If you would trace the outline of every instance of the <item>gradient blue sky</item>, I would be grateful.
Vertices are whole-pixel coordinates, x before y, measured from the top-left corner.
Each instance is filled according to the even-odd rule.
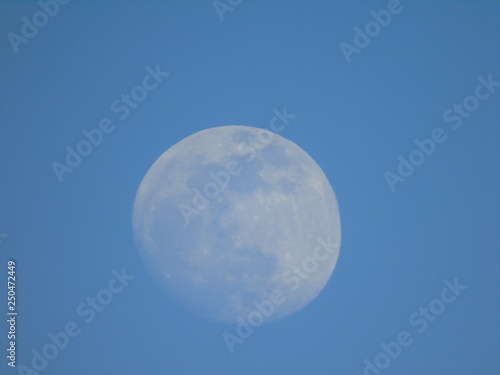
[[[403,10],[348,64],[339,47],[340,42],[353,43],[354,28],[371,20],[370,10],[386,9],[387,1],[244,1],[220,20],[211,1],[74,1],[62,6],[54,18],[15,53],[6,35],[21,32],[22,17],[31,18],[40,8],[35,1],[0,1],[0,232],[10,235],[0,243],[0,277],[6,280],[8,258],[18,262],[18,364],[30,365],[32,348],[39,350],[48,342],[47,333],[60,331],[68,321],[76,321],[82,330],[41,374],[75,374],[363,374],[364,358],[372,359],[381,352],[380,343],[394,340],[400,331],[410,331],[414,341],[382,374],[491,375],[500,373],[499,294],[499,136],[500,92],[496,91],[456,130],[442,120],[445,111],[474,93],[479,74],[500,81],[500,1],[401,1]],[[221,337],[227,326],[209,323],[188,314],[161,291],[142,264],[132,239],[131,210],[136,190],[149,167],[165,150],[192,133],[222,124],[267,127],[274,108],[284,107],[297,116],[281,134],[307,151],[323,169],[335,190],[341,211],[343,243],[335,273],[319,297],[300,312],[284,320],[261,327],[231,356]],[[83,137],[80,131],[97,127],[102,117],[112,118],[117,128],[60,184],[50,165],[55,160],[63,162],[66,145],[75,146]],[[414,139],[428,138],[436,127],[444,128],[448,138],[393,194],[384,179],[384,172],[397,170],[399,154],[407,157],[415,148]],[[137,278],[87,325],[74,309],[109,283],[112,270],[124,267]],[[171,74],[122,122],[110,109],[110,104],[143,80],[147,66],[157,65]],[[444,280],[456,278],[469,287],[421,334],[407,322],[410,315],[440,295]],[[0,348],[7,348],[6,322],[0,324]],[[5,313],[7,288],[0,289],[0,313]],[[1,357],[0,374],[16,374]]]

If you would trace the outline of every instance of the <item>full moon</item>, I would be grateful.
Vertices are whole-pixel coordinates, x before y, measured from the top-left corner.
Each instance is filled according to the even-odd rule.
[[[173,298],[196,314],[212,321],[235,323],[249,320],[267,322],[280,319],[301,309],[316,298],[331,277],[339,255],[341,233],[339,211],[334,191],[322,170],[308,154],[294,143],[268,130],[244,126],[222,126],[197,132],[172,146],[157,159],[143,178],[135,198],[132,221],[135,241],[142,258],[159,282]]]

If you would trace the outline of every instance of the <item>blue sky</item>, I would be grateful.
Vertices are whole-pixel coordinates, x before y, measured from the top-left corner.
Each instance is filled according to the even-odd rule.
[[[32,349],[40,351],[50,340],[47,335],[61,331],[68,322],[75,322],[81,330],[40,374],[210,374],[360,374],[383,350],[380,344],[395,341],[399,333],[407,331],[413,340],[381,373],[386,374],[500,374],[499,288],[499,130],[500,88],[480,88],[481,99],[474,100],[480,77],[500,82],[500,3],[496,1],[402,1],[387,26],[347,60],[339,45],[344,42],[354,46],[355,26],[363,30],[373,19],[371,12],[389,8],[387,1],[243,1],[219,17],[211,1],[73,2],[62,4],[33,37],[13,49],[8,33],[22,36],[23,16],[29,21],[42,8],[35,1],[1,1],[0,6],[0,162],[0,234],[0,274],[5,286],[9,258],[17,262],[17,364],[31,367]],[[221,336],[229,327],[206,322],[187,313],[160,290],[142,263],[132,239],[131,212],[136,190],[149,167],[164,151],[188,135],[210,127],[228,125],[267,127],[276,107],[298,115],[280,134],[305,149],[324,170],[338,197],[342,224],[342,243],[339,261],[330,281],[317,299],[298,313],[279,322],[260,327],[231,356]],[[59,183],[51,163],[64,162],[67,145],[74,147],[106,117],[116,127]],[[415,140],[430,138],[437,127],[448,137],[406,178],[391,190],[383,173],[397,173],[400,154],[406,161],[416,148]],[[169,73],[123,121],[110,105],[143,81],[149,67],[157,67]],[[134,277],[89,324],[77,312],[77,306],[98,294],[123,267]],[[455,278],[466,287],[422,333],[409,320],[411,315],[432,303]],[[465,101],[474,107],[456,130],[442,115]],[[8,348],[7,322],[0,324],[0,348]],[[7,358],[1,358],[0,374],[22,373],[7,366]],[[0,291],[1,312],[7,314],[7,288]]]

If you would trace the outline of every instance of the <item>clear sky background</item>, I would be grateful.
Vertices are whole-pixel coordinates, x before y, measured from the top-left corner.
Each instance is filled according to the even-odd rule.
[[[499,293],[499,144],[500,86],[455,130],[443,120],[443,113],[475,92],[480,74],[500,82],[500,1],[401,1],[402,11],[348,63],[339,46],[343,42],[353,44],[355,26],[362,28],[373,18],[369,11],[387,9],[387,1],[243,1],[219,18],[211,1],[73,1],[60,7],[59,12],[15,53],[7,35],[11,32],[21,35],[23,16],[30,20],[40,8],[35,1],[0,1],[0,234],[8,235],[0,239],[0,323],[0,374],[16,374],[4,358],[7,346],[7,259],[16,259],[18,281],[17,363],[31,367],[32,352],[49,343],[48,333],[61,331],[67,322],[75,321],[81,330],[40,374],[281,374],[358,375],[382,350],[380,344],[394,341],[399,333],[406,330],[414,341],[381,374],[489,375],[500,374]],[[337,194],[342,220],[342,247],[334,274],[318,298],[300,312],[277,323],[262,326],[230,355],[221,336],[234,328],[193,317],[164,294],[145,268],[132,241],[131,212],[136,190],[151,164],[167,149],[185,137],[202,129],[225,125],[268,126],[273,109],[285,107],[297,117],[280,134],[306,150],[323,169]],[[82,130],[95,128],[107,116],[117,128],[59,183],[50,163],[64,161],[67,145],[74,147],[83,139]],[[414,140],[427,138],[440,126],[448,138],[392,193],[383,174],[387,171],[397,173],[399,154],[406,158],[416,147]],[[124,268],[136,278],[88,325],[76,311],[77,306],[107,286],[112,270]],[[147,68],[157,66],[171,74],[122,120],[110,108],[111,103],[143,81]],[[440,296],[445,281],[456,279],[467,288],[420,334],[409,322],[410,315]]]

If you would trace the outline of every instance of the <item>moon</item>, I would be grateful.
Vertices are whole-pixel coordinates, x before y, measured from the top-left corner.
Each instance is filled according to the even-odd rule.
[[[234,324],[243,321],[269,322],[280,319],[300,310],[318,296],[332,275],[339,255],[341,234],[338,204],[333,190],[323,171],[307,153],[294,143],[271,131],[247,126],[221,126],[200,131],[182,140],[170,148],[157,159],[146,174],[137,191],[133,207],[132,222],[135,243],[143,260],[163,288],[177,301],[195,314],[212,321]]]

